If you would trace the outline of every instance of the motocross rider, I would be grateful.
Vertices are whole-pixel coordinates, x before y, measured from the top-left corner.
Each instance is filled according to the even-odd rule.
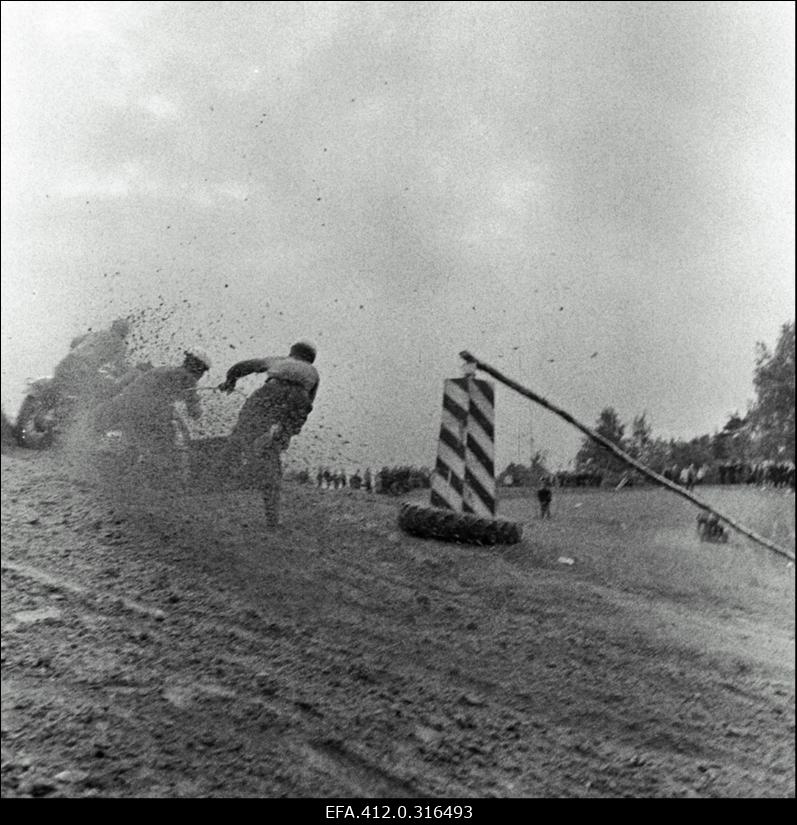
[[[130,332],[130,324],[127,319],[121,318],[114,321],[109,329],[93,332],[73,340],[70,351],[55,368],[53,375],[53,384],[61,395],[73,397],[83,405],[108,398],[116,389],[116,379],[126,371],[127,338]]]
[[[101,432],[120,429],[141,453],[166,470],[176,461],[175,433],[173,424],[175,403],[184,402],[189,416],[195,419],[201,416],[201,408],[195,387],[200,378],[210,369],[211,361],[205,352],[197,347],[185,351],[183,363],[177,367],[156,367],[142,373],[119,391],[114,397],[100,405],[93,413],[93,427]]]
[[[306,341],[299,341],[292,345],[288,356],[275,356],[238,362],[229,368],[225,381],[217,388],[227,393],[232,393],[238,379],[253,373],[267,373],[266,383],[249,396],[240,411],[237,422],[227,442],[222,458],[222,472],[237,475],[245,462],[247,476],[258,484],[262,492],[267,522],[272,527],[278,526],[282,472],[281,453],[288,448],[291,437],[299,433],[313,407],[319,383],[319,375],[313,364],[316,357],[316,346]]]

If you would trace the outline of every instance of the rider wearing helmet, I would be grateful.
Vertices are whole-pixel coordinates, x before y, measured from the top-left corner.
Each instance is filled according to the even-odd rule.
[[[130,332],[130,322],[124,318],[119,318],[112,323],[110,329],[91,332],[73,339],[69,353],[61,360],[54,370],[54,384],[62,395],[75,397],[82,403],[88,404],[107,397],[115,391],[114,380],[126,370],[127,338]]]
[[[175,435],[172,422],[175,416],[174,404],[184,402],[189,417],[198,418],[201,414],[201,408],[195,387],[200,378],[210,369],[211,361],[205,352],[197,347],[185,351],[183,363],[178,367],[156,367],[142,373],[111,399],[96,409],[94,416],[94,426],[104,432],[115,429],[122,430],[138,448],[160,463],[167,465],[174,461]]]
[[[218,389],[231,394],[239,378],[254,373],[267,373],[266,383],[249,396],[240,411],[237,422],[229,438],[222,458],[224,471],[238,474],[245,466],[246,480],[256,482],[262,491],[267,521],[271,527],[279,524],[279,506],[282,472],[281,453],[287,449],[291,438],[300,432],[313,406],[319,384],[319,375],[313,364],[316,357],[316,347],[308,341],[299,341],[290,348],[289,355],[246,360],[236,363],[228,370],[226,379]]]

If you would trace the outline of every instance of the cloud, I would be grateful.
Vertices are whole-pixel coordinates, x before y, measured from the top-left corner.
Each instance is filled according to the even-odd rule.
[[[194,205],[202,210],[206,210],[233,204],[242,205],[250,195],[250,187],[245,183],[233,180],[228,180],[213,184],[195,182],[188,187],[170,190],[178,199],[187,198]]]
[[[163,189],[156,179],[146,173],[142,165],[134,162],[127,162],[109,170],[100,171],[82,167],[73,167],[64,172],[54,191],[63,198],[121,198],[132,195],[156,195]]]
[[[158,119],[176,120],[181,114],[184,108],[172,100],[160,95],[152,95],[138,100],[138,106]]]

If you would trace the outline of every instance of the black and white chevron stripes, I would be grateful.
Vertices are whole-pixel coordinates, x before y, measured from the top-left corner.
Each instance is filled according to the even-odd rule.
[[[436,465],[432,480],[431,502],[433,506],[484,516],[495,516],[494,447],[494,388],[491,383],[473,378],[447,379],[444,383],[443,409]]]

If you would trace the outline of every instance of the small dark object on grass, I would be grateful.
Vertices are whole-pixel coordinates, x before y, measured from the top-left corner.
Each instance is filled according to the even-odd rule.
[[[728,533],[722,525],[718,517],[712,513],[711,514],[700,512],[697,517],[697,530],[701,541],[707,541],[715,543],[726,543],[728,540]]]

